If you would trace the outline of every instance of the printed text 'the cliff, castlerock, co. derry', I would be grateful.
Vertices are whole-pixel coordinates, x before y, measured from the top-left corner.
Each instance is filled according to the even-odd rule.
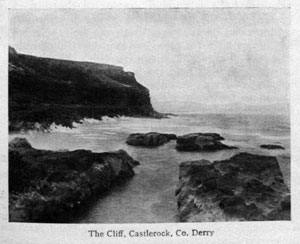
[[[214,231],[210,230],[200,230],[196,229],[184,230],[178,229],[174,231],[170,231],[166,229],[162,231],[152,231],[147,229],[147,230],[142,231],[128,230],[109,230],[105,231],[95,230],[88,230],[88,233],[89,237],[96,237],[94,238],[101,237],[106,237],[111,238],[109,237],[118,238],[125,238],[129,237],[129,238],[158,237],[164,237],[168,238],[175,237],[190,237],[190,236],[194,237],[198,236],[199,237],[211,237],[214,235]]]

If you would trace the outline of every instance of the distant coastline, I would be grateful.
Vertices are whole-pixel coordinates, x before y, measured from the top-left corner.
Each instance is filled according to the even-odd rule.
[[[162,112],[166,112],[178,114],[256,114],[263,115],[261,114],[274,115],[284,115],[289,116],[290,112],[290,104],[287,102],[274,103],[266,104],[254,105],[256,104],[236,103],[212,104],[206,104],[197,102],[185,101],[152,101],[154,108]]]

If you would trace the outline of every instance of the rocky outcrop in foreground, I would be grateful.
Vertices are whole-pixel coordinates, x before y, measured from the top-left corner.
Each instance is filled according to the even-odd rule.
[[[279,145],[268,144],[264,144],[260,146],[261,148],[266,149],[272,150],[275,149],[280,149],[284,150],[285,148],[283,146]]]
[[[180,136],[177,138],[177,142],[176,149],[180,151],[213,151],[225,149],[235,149],[236,147],[228,146],[220,142],[220,141],[225,139],[218,134],[216,133],[192,133],[190,134],[185,134],[187,135]]]
[[[176,140],[176,138],[177,138],[175,134],[165,134],[154,132],[151,132],[143,134],[141,133],[130,134],[127,139],[126,142],[128,145],[138,146],[149,147],[154,147],[162,145],[170,141],[171,140]]]
[[[75,213],[78,208],[88,199],[93,195],[98,195],[110,189],[113,184],[119,183],[130,178],[134,175],[133,167],[139,163],[130,157],[123,149],[115,152],[100,153],[96,153],[86,150],[81,150],[61,152],[33,149],[26,139],[21,138],[17,138],[9,143],[9,220],[13,222],[64,222]]]
[[[124,71],[123,67],[105,64],[46,58],[17,53],[14,48],[9,46],[9,131],[17,131],[25,129],[36,129],[47,130],[52,123],[58,124],[69,127],[72,127],[73,122],[79,122],[84,118],[90,118],[101,119],[102,116],[109,116],[114,117],[122,115],[131,116],[139,116],[160,118],[165,116],[154,111],[150,99],[149,90],[145,87],[136,81],[134,73]]]
[[[227,160],[211,163],[205,160],[184,162],[180,164],[179,181],[178,187],[176,191],[179,216],[180,221],[187,222],[226,221],[277,220],[290,220],[290,193],[288,188],[285,184],[283,178],[279,165],[275,157],[254,155],[246,153],[240,153]]]

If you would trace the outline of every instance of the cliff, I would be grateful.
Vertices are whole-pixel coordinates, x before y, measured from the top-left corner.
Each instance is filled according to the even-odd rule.
[[[52,122],[66,126],[72,126],[73,121],[78,121],[85,117],[99,119],[104,115],[111,116],[125,115],[130,116],[137,116],[158,117],[161,115],[154,111],[150,101],[149,90],[137,82],[133,73],[124,71],[122,67],[112,65],[45,58],[22,54],[17,53],[15,49],[9,46],[9,130],[19,130],[25,128],[34,128],[38,122],[46,129]]]

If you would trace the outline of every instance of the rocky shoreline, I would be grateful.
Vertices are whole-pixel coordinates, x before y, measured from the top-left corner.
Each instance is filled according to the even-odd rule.
[[[95,153],[88,150],[58,151],[41,150],[33,148],[25,138],[15,138],[9,144],[9,222],[66,222],[70,219],[93,197],[98,198],[110,189],[114,184],[121,184],[134,176],[133,168],[140,163],[128,155],[126,151],[120,150],[115,152]],[[180,222],[238,221],[290,220],[290,192],[285,183],[276,157],[255,155],[247,153],[239,153],[227,160],[211,162],[204,160],[182,162],[179,166],[179,180],[175,194],[178,208],[178,218]],[[126,143],[133,146],[152,147],[157,147],[176,139],[176,147],[178,151],[210,152],[220,150],[237,148],[219,142],[225,140],[221,135],[214,133],[194,133],[181,136],[154,132],[129,134]]]
[[[192,161],[182,162],[179,167],[179,180],[175,195],[177,196],[178,216],[180,222],[204,222],[227,221],[245,221],[290,220],[290,190],[284,182],[282,173],[276,157],[256,155],[247,153],[239,153],[227,160],[217,161],[212,163],[206,160]],[[153,132],[142,134],[143,133],[131,134],[127,139],[127,144],[135,146],[152,147],[156,147],[176,139],[176,149],[179,151],[212,152],[219,150],[230,149],[236,149],[237,147],[229,146],[220,142],[225,140],[222,136],[216,133],[193,133],[180,136]],[[281,145],[262,145],[261,148],[270,149],[284,149]]]
[[[247,153],[240,153],[227,160],[212,162],[205,160],[183,162],[180,165],[178,185],[176,191],[179,220],[183,222],[204,222],[227,221],[254,221],[277,220],[290,220],[290,192],[284,181],[279,165],[275,157],[254,155]]]
[[[64,222],[75,214],[77,209],[89,199],[93,196],[99,196],[110,189],[114,184],[121,183],[129,179],[134,176],[133,167],[140,163],[133,159],[124,150],[120,150],[115,152],[99,153],[94,153],[88,150],[64,151],[55,151],[41,150],[32,148],[26,139],[22,138],[16,138],[9,143],[9,221],[14,222]]]

